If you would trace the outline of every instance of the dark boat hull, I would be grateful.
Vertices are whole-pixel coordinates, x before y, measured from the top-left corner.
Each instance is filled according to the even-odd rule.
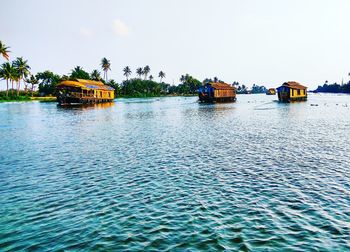
[[[62,96],[58,96],[57,99],[59,105],[63,106],[67,105],[80,104],[91,104],[108,102],[112,102],[114,100],[112,99],[106,99],[90,97],[82,98],[72,97]]]

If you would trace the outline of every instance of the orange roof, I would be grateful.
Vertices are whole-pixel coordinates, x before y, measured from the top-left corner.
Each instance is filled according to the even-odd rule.
[[[294,81],[291,81],[283,83],[282,87],[283,86],[285,86],[295,89],[307,89],[307,87],[300,84],[300,83]]]
[[[110,91],[115,89],[111,87],[102,83],[101,81],[97,81],[81,79],[76,79],[74,80],[66,80],[57,85],[57,87],[69,86],[74,87],[79,87],[85,89],[91,89],[104,90],[108,90]]]
[[[226,90],[230,90],[235,89],[234,87],[229,84],[226,83],[212,82],[208,84],[210,85],[215,89]]]

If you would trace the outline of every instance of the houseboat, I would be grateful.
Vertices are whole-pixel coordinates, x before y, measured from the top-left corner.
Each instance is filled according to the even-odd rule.
[[[198,93],[200,102],[206,102],[210,103],[217,102],[232,102],[236,100],[236,91],[235,87],[234,87],[229,84],[225,83],[214,82],[210,82],[199,88]]]
[[[307,100],[307,87],[304,86],[299,83],[294,81],[289,81],[291,82],[286,82],[281,86],[277,88],[278,97],[279,101],[284,102],[299,101],[303,101]]]
[[[266,93],[266,95],[276,95],[276,89],[272,88],[269,88]]]
[[[96,81],[80,79],[75,79],[73,80],[67,80],[60,82],[57,86],[57,100],[60,105],[83,104],[89,104],[105,102],[111,102],[115,97],[114,92],[114,88],[103,84],[101,81]]]

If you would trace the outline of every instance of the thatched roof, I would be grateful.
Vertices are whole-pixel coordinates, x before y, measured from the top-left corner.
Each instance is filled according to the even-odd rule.
[[[214,88],[214,89],[223,90],[231,90],[235,89],[234,87],[229,84],[226,83],[212,82],[208,84]]]
[[[282,87],[283,86],[284,86],[295,89],[307,89],[307,87],[300,84],[300,83],[294,81],[291,81],[283,83]]]
[[[89,89],[104,90],[111,91],[115,89],[111,87],[102,83],[101,81],[97,81],[81,79],[76,79],[74,80],[70,80],[62,81],[59,85],[58,83],[57,87],[71,86],[69,87],[79,87],[85,89]]]

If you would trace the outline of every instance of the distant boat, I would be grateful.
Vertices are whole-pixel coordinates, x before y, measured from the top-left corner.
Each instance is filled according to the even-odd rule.
[[[277,88],[278,95],[279,101],[284,102],[299,101],[303,101],[307,100],[307,87],[304,86],[299,83],[294,81],[289,81],[291,82],[286,82],[281,86]]]
[[[63,81],[57,85],[57,100],[60,105],[83,104],[89,104],[105,102],[109,102],[113,101],[114,97],[114,88],[103,84],[101,81],[96,81],[80,79],[76,79],[74,80],[69,80]]]
[[[211,103],[216,102],[232,102],[236,100],[236,89],[232,86],[229,84],[225,83],[211,82],[212,83],[208,83],[202,87],[199,88],[198,93],[200,102],[207,102]]]
[[[271,88],[267,90],[266,95],[276,95],[276,89],[272,88]]]

